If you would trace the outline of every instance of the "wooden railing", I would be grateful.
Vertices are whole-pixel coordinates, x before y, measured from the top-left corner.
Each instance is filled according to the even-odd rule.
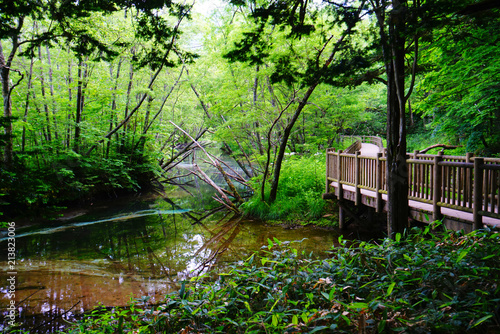
[[[421,154],[416,152],[407,154],[409,191],[408,195],[410,200],[431,204],[433,208],[433,219],[437,220],[442,218],[441,208],[445,207],[461,211],[472,213],[474,228],[481,228],[483,216],[500,219],[500,159],[476,157],[469,153],[464,157],[439,154],[435,155]],[[359,152],[349,153],[337,152],[333,149],[328,149],[326,163],[326,192],[330,193],[330,184],[335,181],[337,184],[355,187],[355,203],[359,205],[361,188],[375,192],[376,203],[375,207],[379,213],[382,209],[382,194],[387,194],[386,175],[386,159],[380,152],[376,157],[361,156]],[[337,186],[335,190],[337,197],[342,198],[343,187]]]
[[[365,143],[377,145],[379,148],[380,152],[384,152],[384,147],[382,138],[375,136],[347,136],[343,135],[341,136],[340,136],[342,141],[345,141],[347,139],[354,141],[348,148],[343,151],[346,153],[354,153],[355,151],[360,149],[361,145],[361,143]]]

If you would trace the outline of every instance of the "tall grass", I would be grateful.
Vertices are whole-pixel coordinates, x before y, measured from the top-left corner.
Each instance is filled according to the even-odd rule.
[[[260,192],[256,191],[256,193],[245,203],[241,207],[244,214],[266,220],[293,220],[316,219],[324,213],[326,205],[321,196],[324,190],[325,178],[325,159],[324,155],[316,155],[311,157],[291,156],[284,162],[281,173],[276,202],[269,204],[261,200]],[[261,178],[256,178],[252,180],[254,189],[260,189]],[[268,198],[271,184],[267,184],[265,193],[266,199]]]

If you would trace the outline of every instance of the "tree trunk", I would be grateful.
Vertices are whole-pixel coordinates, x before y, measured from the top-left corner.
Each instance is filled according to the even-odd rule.
[[[52,141],[50,118],[48,107],[46,99],[45,88],[45,81],[43,69],[43,62],[40,62],[40,78],[41,92],[43,104],[43,109],[45,114],[46,122],[47,139],[49,143],[50,142]],[[41,48],[39,45],[38,50],[38,56],[41,61],[42,59],[42,55]]]
[[[133,64],[131,62],[130,66],[129,77],[128,87],[127,85],[126,103],[124,111],[124,119],[128,119],[130,103],[131,101],[130,97],[133,84],[133,80],[134,74]],[[123,153],[123,150],[125,146],[127,128],[127,124],[123,124],[123,128],[121,132],[120,147],[118,148],[118,152]],[[132,54],[135,55],[134,50],[132,50]]]
[[[72,97],[72,85],[71,85],[73,81],[72,76],[73,60],[69,60],[68,63],[68,74],[66,82],[68,89],[68,97],[69,105],[70,107],[73,95]],[[67,115],[66,136],[66,148],[70,150],[71,144],[71,128],[70,124],[71,124],[72,113],[68,111]],[[68,110],[72,109],[69,107]],[[68,52],[69,54],[69,49]]]
[[[115,118],[115,112],[117,108],[116,100],[117,94],[117,88],[120,75],[121,66],[124,58],[120,58],[120,59],[117,66],[117,70],[115,78],[115,83],[113,89],[113,99],[111,105],[110,115],[109,122],[109,128],[108,132],[112,130],[116,123]],[[111,138],[109,138],[106,144],[106,158],[109,158],[109,154],[111,143]],[[110,76],[112,79],[113,75],[112,70],[112,65],[110,65]]]
[[[291,119],[284,129],[274,167],[273,181],[271,186],[270,195],[268,202],[272,203],[276,200],[280,174],[283,160],[288,141],[289,138],[294,125],[301,113],[309,98],[312,94],[320,82],[318,77],[317,80],[311,84],[301,100]],[[328,69],[338,51],[342,48],[344,39],[351,33],[353,26],[351,26],[346,28],[346,29],[336,43],[328,58],[318,73],[322,73]],[[323,51],[329,43],[332,37],[324,44]],[[262,182],[267,182],[264,178]],[[356,14],[359,15],[360,11]]]
[[[53,76],[53,72],[51,59],[50,50],[48,46],[46,46],[46,49],[48,66],[49,87],[52,103],[52,112],[54,128],[54,135],[57,142],[58,138],[58,130],[56,114],[56,104],[54,98],[54,91]]]
[[[23,118],[23,122],[26,124],[28,116],[29,108],[30,97],[32,85],[32,78],[33,70],[34,58],[31,58],[30,63],[30,68],[28,78],[27,89],[25,106],[25,110]],[[25,151],[26,141],[26,127],[27,126],[23,125],[22,135],[21,142],[21,151],[23,152]]]
[[[255,121],[253,124],[254,130],[254,134],[256,138],[256,141],[260,156],[264,154],[264,149],[261,141],[260,132],[259,127],[260,129],[260,125],[258,121]],[[256,107],[258,98],[258,76],[260,68],[257,64],[256,69],[256,73],[254,81],[253,94],[253,101],[254,107]]]
[[[87,76],[87,68],[85,62],[80,58],[78,66],[78,79],[77,94],[76,105],[75,124],[74,147],[75,152],[79,153],[81,141],[80,137],[81,131],[80,124],[82,120],[82,116],[84,104],[84,82]],[[82,68],[85,67],[85,70]]]
[[[287,144],[292,130],[294,125],[312,93],[317,86],[318,82],[309,87],[309,88],[300,102],[292,118],[288,123],[284,130],[283,137],[282,137],[277,157],[276,158],[272,184],[271,187],[269,199],[268,201],[272,203],[276,200],[280,174],[282,164]]]
[[[3,47],[0,40],[0,66],[2,86],[3,110],[3,117],[6,118],[4,127],[5,143],[3,158],[3,161],[7,166],[12,164],[13,156],[13,152],[12,131],[13,131],[11,119],[12,115],[12,104],[10,96],[10,67],[5,58],[3,52]]]
[[[3,157],[3,161],[6,166],[10,166],[13,161],[13,142],[12,109],[12,104],[11,95],[12,91],[21,81],[23,77],[20,71],[16,71],[22,76],[15,84],[11,84],[10,79],[10,75],[12,62],[17,52],[19,46],[19,42],[18,40],[21,29],[24,23],[24,19],[20,17],[17,27],[11,34],[11,50],[7,59],[5,58],[2,44],[0,40],[0,74],[2,85],[3,109],[3,116],[5,119],[4,131],[5,139],[5,144]]]
[[[405,40],[404,32],[405,28],[405,21],[406,5],[397,0],[392,1],[393,9],[390,15],[388,43],[386,48],[387,94],[387,176],[388,202],[388,216],[387,221],[388,235],[392,237],[397,233],[402,233],[408,225],[408,216],[409,212],[408,203],[408,167],[406,161],[406,135],[405,112],[404,82]]]

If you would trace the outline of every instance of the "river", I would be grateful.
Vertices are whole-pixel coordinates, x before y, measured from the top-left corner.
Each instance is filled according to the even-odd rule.
[[[297,244],[297,248],[318,252],[330,249],[339,237],[336,231],[311,227],[288,228],[270,225],[257,221],[236,219],[224,216],[224,212],[216,213],[198,222],[213,206],[209,196],[190,196],[180,191],[171,191],[167,197],[157,196],[146,196],[96,203],[76,217],[47,222],[23,228],[16,228],[15,300],[19,314],[15,316],[22,328],[32,332],[49,333],[63,328],[81,314],[98,306],[125,306],[133,298],[149,297],[148,303],[159,303],[166,294],[177,289],[180,282],[209,269],[223,270],[228,263],[243,259],[267,244],[267,239],[276,238],[283,241],[305,240]],[[8,278],[9,266],[5,255],[0,262],[0,306],[4,321],[0,326],[0,330],[5,331],[9,304]],[[8,254],[5,230],[0,237],[0,247],[2,254]]]

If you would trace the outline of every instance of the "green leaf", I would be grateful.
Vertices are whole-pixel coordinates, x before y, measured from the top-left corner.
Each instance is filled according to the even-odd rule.
[[[275,314],[273,314],[272,317],[272,322],[273,326],[277,327],[278,326],[278,322],[279,320],[277,315]]]
[[[248,310],[248,311],[252,313],[252,311],[250,305],[246,300],[244,303]]]
[[[368,304],[366,303],[358,302],[357,302],[347,305],[348,308],[353,309],[364,309],[368,308]]]
[[[332,301],[334,298],[335,293],[336,289],[335,286],[331,289],[333,290],[330,290],[329,296],[329,300]]]
[[[477,326],[487,320],[491,318],[492,317],[494,316],[490,314],[490,315],[485,316],[481,318],[472,325],[471,328],[473,328]]]
[[[329,294],[323,291],[321,293],[323,297],[327,300],[330,300]]]
[[[379,333],[383,333],[385,328],[386,322],[386,320],[381,320],[379,323],[377,328],[378,332]]]
[[[283,243],[275,237],[273,237],[274,242],[279,246]]]
[[[324,329],[330,328],[326,326],[319,326],[317,327],[316,327],[311,331],[308,333],[310,334],[320,331]]]
[[[470,249],[466,249],[468,250],[462,250],[459,255],[455,262],[458,263],[468,254]]]
[[[391,295],[396,284],[396,282],[394,282],[390,284],[387,290],[386,297],[390,296]]]

